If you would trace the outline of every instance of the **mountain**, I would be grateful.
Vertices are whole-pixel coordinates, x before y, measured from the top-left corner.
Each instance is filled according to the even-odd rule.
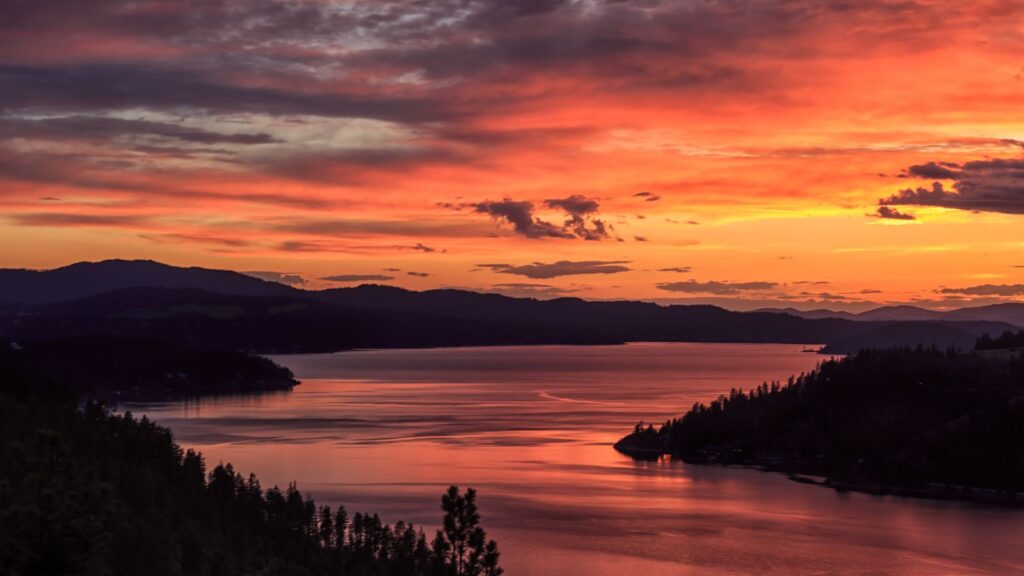
[[[936,311],[908,305],[895,305],[893,306],[885,306],[866,311],[857,315],[857,320],[870,321],[925,321],[947,319],[942,311]]]
[[[874,324],[872,329],[849,338],[834,340],[822,349],[823,354],[851,354],[866,348],[883,349],[898,347],[933,346],[941,350],[953,348],[972,349],[977,339],[984,334],[995,335],[1014,329],[1010,324],[979,321],[909,321]]]
[[[301,297],[283,296],[246,296],[219,294],[197,290],[150,288],[133,288],[108,292],[79,300],[38,306],[0,317],[0,341],[32,341],[73,338],[102,337],[150,339],[157,338],[193,349],[223,349],[252,351],[261,353],[328,352],[359,347],[386,348],[479,345],[541,344],[605,344],[622,342],[604,332],[590,331],[575,327],[525,322],[499,322],[455,317],[448,315],[390,310],[350,308]]]
[[[623,341],[756,342],[819,343],[842,338],[849,338],[871,329],[871,325],[839,319],[810,320],[790,315],[731,311],[708,305],[680,305],[664,306],[652,303],[633,301],[587,301],[576,298],[541,300],[447,289],[417,292],[386,286],[364,285],[359,287],[328,290],[315,293],[313,297],[318,300],[358,308],[444,314],[469,319],[508,322],[528,321],[550,325],[579,327],[593,333],[605,333]]]
[[[99,262],[82,262],[50,270],[0,269],[0,302],[33,305],[80,299],[119,289],[148,287],[159,288],[196,289],[214,293],[253,296],[286,295],[296,291],[284,285],[258,279],[238,272],[192,267],[188,268],[172,266],[148,260],[108,260]]]
[[[1008,323],[1016,327],[1024,327],[1024,303],[1003,303],[944,311],[931,310],[909,305],[884,306],[855,314],[847,312],[822,309],[806,311],[793,308],[763,308],[755,311],[768,313],[787,314],[809,319],[838,318],[861,321],[899,322],[910,321],[981,321]]]
[[[807,319],[840,318],[852,320],[858,319],[857,314],[843,311],[835,311],[827,309],[801,310],[790,307],[785,308],[762,308],[754,310],[752,312],[764,313],[787,314]]]
[[[1019,327],[1024,327],[1024,303],[1003,303],[977,307],[960,309],[948,312],[944,315],[951,319],[970,320],[981,320],[1007,322]]]
[[[8,341],[90,337],[160,338],[189,348],[221,348],[262,352],[324,352],[359,347],[408,347],[525,344],[596,344],[634,341],[828,344],[832,353],[892,345],[969,346],[982,332],[996,336],[1014,327],[996,320],[901,322],[927,311],[908,307],[891,307],[853,318],[834,318],[819,310],[802,317],[790,311],[735,312],[708,305],[664,305],[635,301],[587,301],[576,298],[541,300],[450,289],[411,291],[396,287],[372,285],[316,291],[298,289],[233,272],[198,268],[181,268],[150,261],[113,261],[81,263],[49,271],[0,270],[0,338]],[[1017,309],[989,307],[981,312],[995,320]],[[928,313],[928,319],[946,318],[940,313]]]

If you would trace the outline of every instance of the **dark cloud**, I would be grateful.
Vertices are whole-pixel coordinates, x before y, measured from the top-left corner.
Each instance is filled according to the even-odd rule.
[[[344,184],[355,186],[373,184],[376,177],[398,170],[410,172],[435,163],[462,164],[471,164],[473,159],[465,154],[437,147],[417,148],[368,148],[295,152],[284,154],[277,153],[260,158],[258,169],[268,174],[298,180],[325,183],[333,185]]]
[[[581,195],[574,195],[563,199],[549,199],[544,202],[548,207],[564,209],[570,215],[576,217],[582,217],[596,212],[599,208],[599,204],[596,200],[587,198]]]
[[[133,227],[148,224],[149,220],[146,217],[131,215],[69,213],[43,212],[39,213],[30,213],[10,214],[5,217],[19,225],[46,227],[87,227],[91,226],[108,227]]]
[[[498,201],[486,201],[468,205],[476,212],[490,215],[494,219],[507,222],[512,225],[515,232],[529,238],[543,238],[547,237],[573,239],[600,240],[608,238],[610,227],[603,220],[593,217],[599,207],[598,201],[578,195],[574,195],[564,199],[550,199],[545,201],[546,206],[566,211],[567,218],[562,225],[557,225],[541,219],[535,215],[535,205],[529,201],[515,201],[509,198]]]
[[[412,276],[419,277],[423,278],[428,277],[431,275],[429,273],[413,271],[409,271],[405,274]]]
[[[145,196],[147,200],[157,196],[174,200],[184,201],[205,199],[292,206],[307,208],[323,208],[327,203],[315,197],[272,193],[248,193],[226,192],[195,188],[177,181],[179,177],[185,177],[184,173],[166,169],[153,178],[124,178],[123,170],[137,170],[146,167],[131,160],[111,160],[105,155],[95,158],[90,157],[88,150],[76,153],[45,152],[38,149],[30,153],[16,152],[0,146],[0,176],[20,182],[50,183],[90,190],[100,190]]]
[[[683,267],[670,267],[658,269],[658,271],[663,272],[686,273],[691,273],[692,267],[687,266]]]
[[[875,214],[869,214],[869,216],[885,219],[903,220],[907,221],[917,219],[914,215],[907,213],[901,212],[898,210],[889,206],[879,206]]]
[[[953,181],[951,188],[946,188],[942,182],[933,182],[931,188],[903,189],[899,193],[878,201],[881,206],[902,205],[933,206],[965,210],[995,212],[1014,214],[1024,214],[1024,159],[991,159],[967,162],[960,165],[949,163],[933,163],[912,167],[911,172],[917,167],[919,172],[926,172],[939,175],[931,177]]]
[[[394,278],[386,275],[372,274],[344,274],[340,275],[337,275],[322,277],[321,280],[342,283],[367,282],[392,280]]]
[[[648,240],[646,237],[642,236],[634,236],[634,240],[640,242],[647,242]]]
[[[389,235],[414,237],[419,236],[467,237],[485,236],[491,231],[487,226],[478,224],[444,220],[386,220],[352,219],[320,219],[294,220],[270,226],[280,231],[323,236],[377,235]]]
[[[573,234],[556,225],[539,219],[534,216],[534,206],[532,202],[526,201],[515,201],[507,198],[501,201],[487,201],[473,204],[474,211],[487,214],[498,220],[504,220],[511,224],[515,232],[529,238],[555,237],[560,238],[574,238]]]
[[[721,295],[734,295],[742,292],[770,290],[779,286],[775,282],[720,282],[716,281],[700,282],[693,280],[687,281],[660,283],[655,286],[659,289],[667,291],[691,293],[703,293]]]
[[[569,215],[564,224],[564,228],[572,231],[575,236],[588,240],[600,240],[609,237],[608,229],[602,220],[590,217],[598,211],[599,204],[596,200],[587,198],[581,195],[574,195],[563,199],[551,199],[545,200],[545,206],[562,209]]]
[[[0,119],[0,136],[6,137],[58,139],[104,139],[122,136],[152,136],[201,144],[268,144],[280,141],[265,133],[221,133],[174,124],[137,119],[126,119],[113,117],[73,115],[29,120],[13,118]]]
[[[826,292],[800,292],[799,295],[803,297],[811,297],[826,301],[845,301],[851,299],[844,295]]]
[[[635,87],[678,90],[711,85],[751,92],[751,76],[759,76],[758,68],[738,69],[724,64],[739,55],[790,57],[799,47],[788,41],[836,25],[852,31],[849,42],[829,47],[853,57],[869,49],[887,49],[896,41],[912,44],[940,33],[932,23],[946,14],[942,9],[915,2],[710,2],[682,3],[662,0],[587,2],[552,0],[469,0],[334,2],[273,0],[143,3],[132,0],[90,0],[87,7],[74,0],[5,2],[0,27],[0,42],[11,61],[26,61],[25,54],[51,52],[49,60],[73,61],[77,51],[107,45],[122,47],[126,54],[107,54],[108,63],[89,52],[88,64],[11,67],[1,80],[0,107],[75,110],[147,107],[381,118],[417,122],[450,118],[454,103],[469,99],[481,114],[499,100],[514,100],[513,81],[529,86],[532,75],[557,74],[558,78],[595,77],[603,90],[627,90]],[[490,80],[503,89],[489,102],[470,89],[470,98],[451,98],[451,81],[473,88]],[[396,82],[416,74],[418,84]],[[154,49],[160,57],[147,59],[146,49]],[[269,86],[296,86],[291,92]],[[759,97],[773,85],[766,82]],[[138,63],[123,63],[132,55]],[[567,81],[575,93],[581,88]]]
[[[415,243],[417,244],[409,245],[397,246],[398,249],[406,249],[424,252],[425,253],[434,253],[438,250],[422,243]],[[446,250],[442,250],[442,253],[446,252]]]
[[[943,163],[929,162],[922,165],[913,165],[907,171],[908,175],[914,177],[930,179],[958,179],[959,173],[954,169],[960,167],[954,163]]]
[[[147,109],[177,112],[255,113],[277,115],[309,115],[329,117],[362,118],[415,123],[428,120],[435,121],[453,117],[445,104],[379,94],[371,96],[344,93],[329,85],[319,85],[314,78],[305,78],[306,89],[301,91],[255,85],[228,83],[222,70],[204,68],[197,62],[182,66],[157,65],[152,63],[104,63],[94,64],[33,66],[27,65],[0,65],[0,82],[5,88],[0,94],[0,111],[8,113],[40,110],[66,112],[81,112],[123,109]]]
[[[661,199],[661,197],[654,194],[648,191],[644,191],[632,195],[635,197],[639,197],[644,198],[645,201],[649,202],[653,202],[657,201]]]
[[[306,283],[305,279],[299,275],[269,271],[244,271],[240,273],[264,280],[275,282],[292,286],[300,286]]]
[[[303,241],[293,241],[295,240],[281,242],[276,245],[276,249],[286,252],[316,252],[329,251],[329,248],[320,243]]]
[[[986,284],[960,288],[942,288],[936,291],[942,294],[950,294],[970,296],[999,296],[1003,297],[1018,296],[1024,296],[1024,284]]]
[[[505,295],[519,297],[544,298],[555,298],[564,296],[575,291],[547,284],[531,283],[501,283],[492,285],[491,290]]]
[[[530,264],[517,266],[506,264],[479,264],[478,268],[488,268],[500,273],[519,275],[536,279],[544,279],[572,275],[601,274],[611,274],[625,272],[631,269],[624,265],[630,263],[627,261],[560,261],[552,263],[535,262]]]

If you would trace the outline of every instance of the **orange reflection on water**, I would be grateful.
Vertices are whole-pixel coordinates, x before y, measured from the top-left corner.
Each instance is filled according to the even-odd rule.
[[[382,514],[387,521],[402,519],[433,528],[439,519],[439,495],[448,484],[478,487],[484,524],[503,549],[503,564],[511,575],[733,574],[740,573],[813,574],[1024,574],[1024,551],[1016,544],[1024,534],[1024,513],[962,504],[845,494],[789,481],[783,475],[740,469],[686,464],[676,461],[636,462],[614,451],[610,445],[640,419],[658,422],[734,387],[748,387],[812,368],[821,358],[791,345],[633,344],[615,347],[529,347],[372,351],[276,358],[304,381],[294,392],[129,406],[171,427],[182,444],[202,450],[210,463],[232,461],[240,471],[256,471],[265,485],[295,482],[319,501]]]

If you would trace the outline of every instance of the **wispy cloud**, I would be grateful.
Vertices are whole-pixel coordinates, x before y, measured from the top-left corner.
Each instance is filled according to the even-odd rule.
[[[559,261],[551,263],[536,262],[524,265],[496,264],[478,264],[479,268],[490,269],[500,273],[519,275],[537,279],[545,279],[563,276],[576,275],[605,274],[615,274],[629,271],[628,261]]]
[[[701,282],[694,280],[660,283],[655,286],[661,290],[676,292],[712,294],[719,295],[735,295],[743,292],[771,290],[778,287],[779,283],[758,281],[750,282],[725,282],[715,281]]]

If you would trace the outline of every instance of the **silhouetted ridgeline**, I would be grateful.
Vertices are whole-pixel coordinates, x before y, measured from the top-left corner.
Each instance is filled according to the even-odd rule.
[[[708,405],[696,404],[688,413],[657,428],[640,426],[615,446],[622,451],[642,458],[671,453],[689,461],[764,465],[792,472],[824,476],[830,485],[873,491],[956,498],[984,497],[996,500],[1017,500],[1015,493],[1024,493],[1024,362],[1020,356],[992,357],[924,349],[867,350],[846,358],[824,362],[816,370],[781,383],[764,384],[750,391],[735,390]]]
[[[631,341],[824,343],[834,352],[851,352],[866,346],[922,345],[969,347],[982,333],[998,334],[1014,328],[1011,324],[983,319],[969,321],[877,322],[824,317],[812,319],[781,313],[740,313],[712,306],[667,306],[635,301],[586,301],[576,298],[542,300],[447,289],[416,292],[393,287],[371,285],[319,291],[302,290],[233,272],[169,266],[149,261],[107,261],[96,263],[81,263],[50,271],[0,270],[0,342],[103,336],[162,339],[191,348],[215,348],[253,351],[262,353],[325,352],[361,347],[377,348],[525,344],[610,344]],[[1012,317],[1013,309],[1001,310],[995,312]]]
[[[67,389],[31,380],[9,364],[0,364],[0,569],[8,576],[41,576],[75,574],[143,575],[350,575],[497,576],[500,572],[497,548],[480,527],[474,492],[459,493],[454,486],[442,497],[443,527],[430,542],[422,530],[402,522],[387,526],[377,516],[318,506],[294,487],[263,489],[254,475],[243,477],[226,464],[207,473],[201,456],[176,446],[169,431],[146,420],[110,414],[93,402],[80,410],[76,399]]]

